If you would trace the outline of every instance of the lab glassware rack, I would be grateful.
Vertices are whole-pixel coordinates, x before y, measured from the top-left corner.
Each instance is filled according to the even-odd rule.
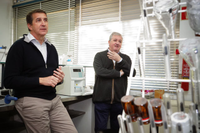
[[[182,41],[186,39],[187,38],[176,38],[176,33],[175,35],[174,29],[175,25],[171,24],[171,38],[167,37],[165,33],[163,33],[163,37],[159,39],[152,39],[152,35],[151,33],[150,26],[149,17],[156,17],[154,12],[153,9],[155,5],[158,0],[138,0],[139,2],[141,12],[140,19],[141,21],[136,43],[135,48],[138,51],[134,53],[132,59],[132,64],[131,68],[130,75],[128,78],[128,83],[126,95],[129,95],[131,88],[131,81],[134,79],[141,80],[142,82],[142,96],[144,99],[145,95],[145,80],[154,81],[163,81],[167,82],[167,92],[170,92],[170,82],[191,82],[191,80],[190,79],[186,79],[172,78],[171,74],[170,65],[170,52],[168,52],[170,49],[170,43],[173,42]],[[142,54],[146,53],[145,52],[145,45],[149,43],[162,43],[164,49],[162,50],[166,53],[164,54],[165,66],[165,78],[149,78],[145,77],[144,66],[144,64],[142,58]],[[126,129],[124,123],[125,120],[126,122],[126,115],[124,111],[123,110],[122,116],[119,116],[118,119],[120,127],[119,133],[129,133]],[[133,76],[133,71],[135,67],[135,65],[136,55],[138,58],[138,64],[140,72],[140,77],[131,77],[132,74]],[[188,3],[184,2],[179,2],[179,6],[185,5]],[[187,12],[184,10],[178,9],[177,13]],[[143,37],[142,41],[140,37],[141,34],[142,28],[143,30]],[[171,20],[173,20],[173,16],[171,14]],[[144,58],[146,56],[144,55],[143,55]]]

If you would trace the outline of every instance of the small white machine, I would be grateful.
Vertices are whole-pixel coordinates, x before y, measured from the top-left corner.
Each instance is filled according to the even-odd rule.
[[[83,68],[83,66],[77,65],[67,65],[63,67],[62,66],[62,70],[65,74],[64,80],[62,84],[57,86],[56,88],[57,92],[57,94],[66,95],[71,95],[75,96],[82,95],[84,93],[85,87],[85,78]]]

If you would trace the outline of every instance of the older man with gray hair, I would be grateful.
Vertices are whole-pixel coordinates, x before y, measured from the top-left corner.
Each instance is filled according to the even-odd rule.
[[[121,34],[117,32],[113,32],[110,36],[109,41],[108,40],[109,47],[107,50],[100,52],[96,54],[94,60],[93,65],[95,72],[95,81],[93,97],[93,102],[95,105],[95,132],[98,133],[103,132],[108,129],[107,128],[107,124],[109,116],[110,116],[110,121],[111,131],[109,132],[114,132],[118,133],[119,127],[118,121],[117,120],[117,116],[122,113],[121,97],[122,97],[126,94],[127,84],[127,77],[129,76],[131,65],[131,61],[130,57],[120,52],[120,51],[122,44],[123,39]]]

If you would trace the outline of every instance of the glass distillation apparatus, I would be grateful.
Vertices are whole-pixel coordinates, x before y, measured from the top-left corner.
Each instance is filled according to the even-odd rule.
[[[192,122],[194,126],[196,126],[197,133],[199,129],[199,119],[200,101],[200,61],[198,61],[200,58],[200,1],[198,0],[187,0],[187,10],[190,27],[194,30],[195,34],[195,37],[186,39],[186,40],[180,42],[179,47],[180,54],[184,59],[190,67],[190,80],[191,78],[190,86],[192,93],[192,100],[194,108],[192,106],[191,111],[191,116],[195,116],[196,114],[196,117],[192,117]]]

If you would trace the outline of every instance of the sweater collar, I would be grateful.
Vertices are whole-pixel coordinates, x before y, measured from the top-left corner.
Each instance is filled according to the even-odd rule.
[[[22,35],[24,36],[24,41],[28,43],[29,43],[33,40],[35,39],[36,40],[34,37],[35,36],[33,36],[29,33],[27,34]],[[50,43],[52,42],[48,41],[49,40],[45,38],[44,42],[45,40],[45,44],[46,43],[50,45],[52,44]]]

